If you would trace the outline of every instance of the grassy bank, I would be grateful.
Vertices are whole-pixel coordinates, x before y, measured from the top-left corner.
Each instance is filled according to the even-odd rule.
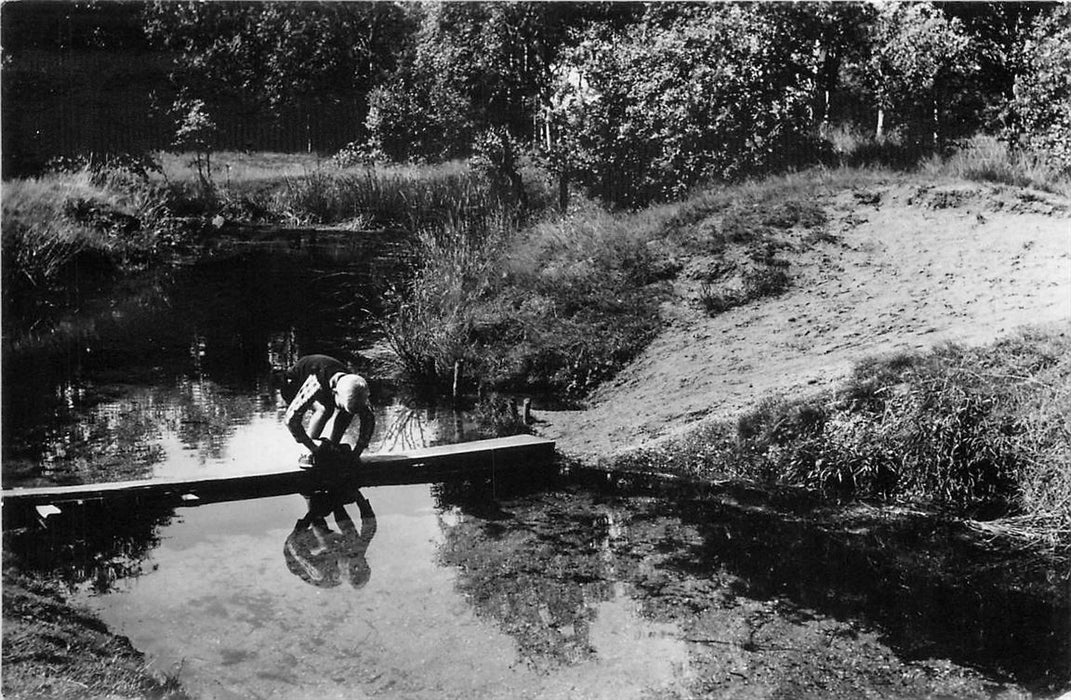
[[[88,612],[71,607],[58,585],[15,571],[13,565],[5,559],[3,582],[3,697],[10,699],[75,698],[97,697],[181,700],[186,697],[174,679],[160,678],[146,668],[143,655],[134,649],[127,639],[111,634],[102,623]]]
[[[2,217],[5,297],[21,294],[43,294],[74,267],[86,275],[140,267],[162,260],[167,250],[177,242],[178,232],[168,215],[166,194],[138,176],[118,170],[97,170],[83,168],[69,172],[59,172],[38,178],[8,181],[3,184]]]
[[[873,358],[859,364],[848,382],[836,392],[802,400],[771,398],[734,422],[714,422],[663,445],[629,454],[618,466],[627,469],[662,471],[717,478],[739,478],[770,484],[806,486],[836,498],[923,503],[978,519],[1000,518],[996,528],[1060,547],[1071,547],[1071,453],[1071,339],[1065,329],[1032,329],[980,349],[947,345],[929,353]]]

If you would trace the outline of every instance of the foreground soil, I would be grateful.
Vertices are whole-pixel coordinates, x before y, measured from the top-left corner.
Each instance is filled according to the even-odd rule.
[[[794,398],[836,386],[861,358],[890,352],[924,350],[945,342],[983,345],[1028,324],[1061,324],[1071,330],[1071,202],[1054,195],[1004,186],[957,182],[924,185],[893,184],[826,193],[818,200],[828,217],[823,239],[791,258],[792,287],[780,297],[750,303],[711,318],[699,305],[700,283],[684,274],[676,282],[674,298],[662,307],[667,326],[641,356],[614,379],[597,390],[584,410],[539,412],[539,432],[556,440],[560,451],[584,463],[610,464],[622,454],[683,433],[705,421],[732,418],[769,396]]]

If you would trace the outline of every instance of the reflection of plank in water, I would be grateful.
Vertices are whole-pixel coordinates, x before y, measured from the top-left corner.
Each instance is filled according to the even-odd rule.
[[[27,507],[124,497],[171,498],[186,504],[235,500],[339,486],[376,486],[424,483],[471,476],[513,472],[518,470],[548,468],[553,460],[555,443],[551,440],[525,435],[477,441],[421,449],[402,454],[372,454],[362,456],[359,463],[339,468],[307,469],[297,468],[275,472],[192,479],[147,480],[64,486],[4,489],[2,494],[4,509],[15,506]]]

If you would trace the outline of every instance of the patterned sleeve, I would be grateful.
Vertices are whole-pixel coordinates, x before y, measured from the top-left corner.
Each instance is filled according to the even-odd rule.
[[[300,427],[302,416],[309,407],[321,387],[320,383],[315,374],[310,374],[302,385],[294,399],[290,403],[285,414],[284,421],[293,434],[295,427]]]

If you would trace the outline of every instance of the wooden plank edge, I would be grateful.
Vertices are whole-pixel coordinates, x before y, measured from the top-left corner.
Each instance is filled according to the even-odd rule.
[[[5,505],[33,505],[98,500],[111,497],[156,497],[194,495],[201,501],[229,491],[250,492],[250,496],[234,495],[233,500],[336,486],[363,487],[414,484],[493,472],[499,468],[508,471],[540,462],[550,463],[554,456],[555,441],[525,435],[429,448],[405,454],[369,454],[350,474],[339,470],[293,469],[284,471],[195,479],[146,480],[93,484],[5,489],[0,494]],[[468,450],[457,450],[462,445],[470,446]]]

